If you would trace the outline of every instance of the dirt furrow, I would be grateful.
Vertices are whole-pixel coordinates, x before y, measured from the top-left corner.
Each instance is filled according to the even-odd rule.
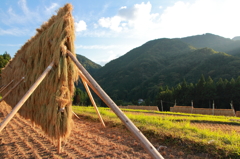
[[[26,158],[27,156],[26,157],[26,152],[30,151],[32,149],[26,148],[24,144],[20,138],[20,136],[18,132],[17,131],[16,127],[11,123],[10,122],[5,130],[7,131],[5,131],[9,137],[7,140],[3,139],[10,145],[11,145],[11,149],[8,149],[8,150],[7,154],[11,154],[13,156],[18,156],[22,158]]]
[[[68,156],[70,156],[70,154],[66,153],[67,152],[60,154],[57,153],[56,144],[54,146],[54,141],[45,136],[41,129],[37,127],[32,127],[31,123],[26,121],[26,120],[19,118],[14,120],[15,124],[19,125],[18,126],[23,128],[22,131],[23,137],[25,133],[25,135],[28,142],[32,145],[33,153],[36,156],[43,158],[49,158],[49,156],[54,156],[55,158],[59,157],[61,158],[65,158]]]
[[[90,123],[90,124],[86,122],[77,120],[75,123],[70,139],[76,146],[80,146],[81,149],[87,151],[95,151],[90,155],[95,155],[94,157],[100,158],[104,158],[108,157],[113,158],[150,158],[149,156],[141,147],[135,140],[126,130],[120,131],[114,128],[104,128],[99,124],[101,123]],[[131,146],[135,147],[134,150]],[[122,135],[124,134],[129,134],[127,135]]]

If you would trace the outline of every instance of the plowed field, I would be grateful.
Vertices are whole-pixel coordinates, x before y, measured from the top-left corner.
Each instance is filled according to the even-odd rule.
[[[89,158],[110,159],[128,158],[135,159],[148,159],[150,157],[134,138],[132,137],[131,133],[124,128],[111,127],[103,128],[100,123],[87,120],[83,118],[79,119],[74,119],[74,123],[73,129],[69,138],[62,142],[62,153],[58,154],[57,151],[57,142],[49,139],[38,126],[33,127],[31,122],[20,117],[17,114],[0,134],[0,158],[70,158],[84,158],[91,159]],[[184,153],[179,146],[165,147],[158,147],[161,145],[153,139],[150,139],[154,146],[156,146],[165,158],[191,158],[195,159],[202,158],[208,158],[208,154],[195,154],[193,155]],[[0,111],[0,121],[2,121],[7,114],[7,110],[2,108],[7,105],[2,101]]]

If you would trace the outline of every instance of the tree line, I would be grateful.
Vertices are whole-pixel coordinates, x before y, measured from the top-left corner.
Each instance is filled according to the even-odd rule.
[[[187,83],[185,79],[175,87],[171,88],[167,86],[163,87],[160,87],[159,93],[157,96],[156,100],[160,109],[162,103],[164,111],[169,111],[171,107],[175,105],[182,106],[192,106],[192,102],[195,108],[212,108],[213,102],[216,109],[232,109],[230,104],[232,101],[233,106],[236,111],[240,111],[240,75],[236,79],[232,78],[229,82],[229,80],[220,78],[216,81],[213,81],[210,75],[206,80],[203,74],[196,84],[191,83]]]
[[[1,55],[0,56],[0,72],[1,74],[1,69],[5,67],[5,66],[9,61],[11,58],[10,54],[8,54],[5,50],[5,53]]]

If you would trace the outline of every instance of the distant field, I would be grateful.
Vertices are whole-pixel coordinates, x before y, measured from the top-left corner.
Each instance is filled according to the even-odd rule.
[[[163,144],[181,145],[185,149],[189,149],[193,150],[197,153],[204,152],[218,158],[239,158],[240,154],[240,132],[240,118],[236,117],[214,116],[210,115],[190,114],[183,113],[161,112],[157,111],[137,110],[124,109],[125,114],[129,117],[140,130],[149,138],[153,138],[157,140]],[[104,121],[109,122],[116,125],[122,125],[121,121],[117,118],[115,114],[108,108],[99,108],[100,112],[103,117]],[[85,116],[94,120],[98,120],[98,118],[93,107],[86,107],[74,106],[73,109],[76,113]]]

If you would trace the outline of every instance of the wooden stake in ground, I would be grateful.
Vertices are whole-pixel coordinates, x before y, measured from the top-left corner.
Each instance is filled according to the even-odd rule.
[[[87,92],[92,104],[94,107],[98,115],[99,119],[103,126],[104,127],[106,127],[104,122],[99,111],[95,102],[92,95],[86,82],[83,78],[82,80],[83,84]]]
[[[59,137],[58,142],[58,154],[62,153],[61,152],[61,137]]]
[[[10,93],[11,93],[11,91],[19,85],[24,79],[24,77],[22,77],[20,81],[16,84],[4,95],[0,101],[1,103],[2,99],[3,101],[5,97]]]
[[[68,51],[68,53],[69,57],[73,60],[76,65],[80,70],[83,74],[94,87],[100,96],[100,98],[103,98],[105,102],[112,110],[121,120],[125,125],[140,142],[141,144],[144,148],[149,154],[152,158],[159,159],[163,159],[163,158],[159,152],[156,149],[148,140],[142,133],[132,122],[118,107],[112,100],[103,90],[98,84],[86,70],[72,54],[72,53]]]
[[[13,83],[14,80],[11,81],[5,86],[0,90],[0,93],[4,90],[12,83]]]
[[[17,104],[4,120],[1,124],[0,127],[0,133],[2,130],[14,116],[17,112],[22,106],[34,91],[43,80],[52,68],[54,63],[52,62],[41,75],[31,87],[27,92]]]

